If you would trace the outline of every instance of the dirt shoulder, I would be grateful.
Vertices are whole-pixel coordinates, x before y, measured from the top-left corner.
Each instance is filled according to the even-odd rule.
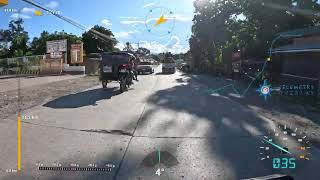
[[[18,99],[18,90],[13,90],[4,92],[0,92],[0,119],[5,119],[11,115],[17,114],[19,108],[18,103],[22,111],[59,97],[72,93],[80,92],[86,89],[100,84],[98,76],[85,76],[77,78],[52,82],[45,84],[38,85],[26,87],[21,88],[20,93],[20,99]]]

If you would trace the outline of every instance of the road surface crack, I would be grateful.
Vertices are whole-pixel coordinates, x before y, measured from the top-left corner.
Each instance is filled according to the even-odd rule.
[[[111,134],[124,135],[129,136],[133,136],[133,133],[126,132],[122,130],[112,130],[96,129],[91,129],[87,130],[81,130],[79,131],[90,132],[98,133]]]
[[[122,164],[124,160],[124,159],[126,156],[128,150],[133,138],[137,128],[138,128],[139,124],[139,123],[143,117],[144,114],[146,109],[147,102],[145,102],[143,106],[143,110],[141,111],[140,116],[137,122],[131,137],[127,146],[124,153],[122,158],[116,171],[113,177],[113,180],[116,180],[120,171],[121,167],[122,169]],[[151,91],[155,91],[153,90],[155,89],[159,79],[159,77],[156,77],[156,80],[151,90]]]

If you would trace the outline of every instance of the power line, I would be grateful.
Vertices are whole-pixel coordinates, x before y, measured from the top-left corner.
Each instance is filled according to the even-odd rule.
[[[34,6],[52,14],[53,15],[65,21],[82,30],[90,32],[94,34],[98,38],[99,38],[104,41],[110,40],[113,41],[114,39],[106,35],[95,30],[91,28],[87,28],[87,27],[71,19],[61,15],[57,13],[53,13],[53,10],[49,9],[50,8],[45,7],[39,3],[31,0],[21,0],[23,1]]]

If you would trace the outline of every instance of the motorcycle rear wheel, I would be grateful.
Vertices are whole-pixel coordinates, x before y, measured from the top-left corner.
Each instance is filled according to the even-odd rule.
[[[121,77],[120,80],[120,90],[122,93],[128,89],[127,86],[126,79],[123,77]]]
[[[107,87],[107,81],[102,81],[102,87],[105,88]]]

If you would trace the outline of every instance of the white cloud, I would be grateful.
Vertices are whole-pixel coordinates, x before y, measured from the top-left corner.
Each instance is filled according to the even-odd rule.
[[[166,45],[167,48],[172,48],[176,47],[180,45],[180,38],[177,36],[172,36],[171,39]]]
[[[19,18],[26,19],[30,19],[32,18],[31,14],[32,15],[34,14],[36,10],[33,8],[32,8],[25,7],[21,9],[20,13],[13,13],[10,17],[15,19]]]
[[[47,5],[46,3],[46,7],[53,9],[56,9],[59,5],[60,4],[56,1],[50,1]]]
[[[30,8],[24,7],[21,11],[22,13],[26,13],[26,14],[30,13],[34,13],[35,11],[35,9],[34,8]]]
[[[153,6],[157,3],[156,2],[153,2],[146,4],[143,6],[142,7],[142,8],[146,8],[152,6]]]
[[[113,33],[116,38],[124,38],[129,36],[131,35],[127,32],[116,32],[114,33]]]
[[[176,39],[172,39],[166,44],[162,44],[155,41],[150,42],[146,41],[140,41],[140,47],[143,47],[148,49],[153,53],[170,52],[175,54],[180,53],[184,53],[188,51],[188,48],[183,47],[180,43],[180,40],[178,41],[177,42]],[[173,44],[169,46],[168,45],[168,44]],[[172,40],[173,42],[171,42]],[[174,42],[175,40],[176,42]]]
[[[132,31],[125,32],[127,31],[118,32],[115,32],[114,35],[116,38],[128,38],[131,34],[138,33],[140,32],[136,30]]]
[[[122,50],[126,47],[125,46],[123,43],[119,42],[120,43],[117,43],[115,47],[121,50]]]
[[[136,19],[140,19],[140,17],[128,16],[121,16],[118,18],[122,19],[126,19],[131,20]]]
[[[157,53],[166,52],[167,50],[166,46],[162,44],[155,41],[150,42],[146,41],[141,41],[140,43],[140,47],[143,47],[148,49],[153,53]]]
[[[140,20],[143,18],[133,17],[124,17],[121,19],[126,19],[119,22],[122,24],[127,25],[142,24],[149,23],[153,21],[155,21],[159,18],[150,18],[146,21],[144,20]],[[175,14],[170,18],[167,19],[175,19],[176,21],[185,22],[192,22],[193,16],[186,15],[180,14]]]
[[[145,22],[146,21],[136,20],[123,20],[125,21],[120,21],[121,24],[127,24],[125,25],[134,24],[144,24]]]
[[[180,14],[174,14],[174,16],[172,17],[174,17],[176,21],[187,22],[191,22],[193,18],[193,16],[186,15]]]
[[[170,40],[165,46],[168,52],[169,51],[175,53],[184,53],[188,51],[189,49],[189,47],[184,47],[181,45],[181,41],[179,37],[177,36],[172,36]]]
[[[135,25],[148,23],[152,20],[154,20],[150,18],[150,19],[147,20],[149,21],[145,21],[144,18],[140,17],[134,17],[128,16],[126,17],[121,17],[119,18],[124,19],[120,21],[121,24],[128,25]]]
[[[131,25],[144,24],[149,23],[153,21],[155,22],[158,18],[149,18],[149,19],[145,21],[146,20],[128,20],[120,21],[121,24],[127,25]]]
[[[189,47],[184,47],[180,44],[180,40],[178,36],[172,36],[171,40],[165,44],[160,43],[155,41],[139,41],[139,46],[139,47],[143,47],[148,49],[152,52],[150,53],[155,53],[170,52],[175,54],[180,53],[184,53],[188,51],[189,49]],[[125,47],[125,43],[120,43],[122,42],[118,43],[116,47],[120,49],[121,50]],[[139,48],[138,47],[138,45],[136,44],[131,44],[131,46],[135,49]]]
[[[17,19],[16,18],[28,19],[32,18],[28,15],[21,14],[17,13],[12,14],[10,17],[13,18]]]
[[[112,24],[108,19],[104,19],[100,21],[102,22],[101,23],[107,26],[111,26]]]

